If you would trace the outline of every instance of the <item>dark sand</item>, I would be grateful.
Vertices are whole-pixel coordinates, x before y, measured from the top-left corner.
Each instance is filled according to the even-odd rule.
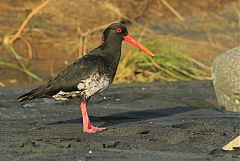
[[[111,161],[120,160],[132,160],[139,161],[143,160],[184,161],[213,160],[219,160],[223,161],[234,160],[240,160],[240,150],[238,149],[232,152],[226,152],[219,150],[227,143],[240,134],[240,113],[236,113],[226,112],[216,109],[217,104],[212,84],[206,81],[200,82],[162,83],[140,84],[114,85],[100,94],[93,97],[89,104],[89,115],[94,125],[106,127],[109,129],[101,133],[93,134],[84,134],[82,131],[81,118],[78,100],[73,100],[66,102],[57,101],[50,99],[41,99],[30,102],[22,107],[16,102],[16,97],[29,90],[27,89],[5,88],[0,89],[0,160],[78,160],[76,161],[95,160]]]

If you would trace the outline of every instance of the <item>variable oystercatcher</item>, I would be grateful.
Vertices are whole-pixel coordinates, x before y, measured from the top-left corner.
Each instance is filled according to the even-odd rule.
[[[152,52],[139,43],[135,41],[132,37],[128,35],[127,29],[125,25],[121,23],[112,23],[103,33],[103,40],[100,46],[94,49],[81,58],[77,60],[70,65],[64,70],[55,77],[43,85],[23,95],[18,98],[20,102],[21,102],[38,98],[52,97],[58,100],[65,100],[76,97],[80,97],[80,107],[82,112],[83,124],[83,132],[90,133],[94,133],[105,130],[107,128],[99,128],[92,125],[89,119],[87,112],[87,104],[90,98],[95,94],[102,91],[108,87],[112,82],[116,73],[117,67],[120,59],[121,53],[121,45],[123,40],[124,40],[139,48],[148,54],[154,56]]]

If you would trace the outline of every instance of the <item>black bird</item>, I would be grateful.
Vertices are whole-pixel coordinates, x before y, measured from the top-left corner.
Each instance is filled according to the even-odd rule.
[[[43,85],[39,87],[34,89],[27,93],[19,97],[18,100],[21,102],[38,98],[52,97],[58,100],[66,100],[70,98],[76,97],[80,97],[80,107],[82,112],[83,124],[83,132],[89,133],[93,133],[107,129],[105,128],[99,128],[92,125],[89,119],[87,112],[87,102],[89,101],[90,97],[99,92],[100,92],[110,86],[114,78],[120,58],[121,54],[121,45],[123,40],[128,42],[144,51],[149,55],[154,56],[154,54],[146,48],[137,42],[131,37],[128,34],[127,28],[124,24],[120,23],[112,23],[103,33],[103,38],[102,42],[100,46],[94,49],[81,58],[77,60],[70,65],[64,70],[55,77]]]

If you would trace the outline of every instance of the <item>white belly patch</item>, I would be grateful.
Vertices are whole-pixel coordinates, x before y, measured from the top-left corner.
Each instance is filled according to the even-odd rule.
[[[87,78],[89,79],[83,80],[77,85],[78,90],[82,91],[82,95],[83,93],[87,98],[98,92],[99,92],[105,89],[110,85],[110,81],[108,77],[105,75],[100,75],[99,73],[95,73],[89,76],[91,77]]]
[[[58,100],[69,100],[71,98],[81,97],[81,92],[80,91],[66,92],[61,91],[59,92],[55,95],[51,96],[55,99]]]
[[[88,98],[98,92],[100,92],[105,89],[110,85],[110,81],[108,77],[105,75],[100,75],[99,73],[95,73],[91,75],[90,75],[88,79],[82,80],[81,82],[77,84],[77,88],[79,91],[66,92],[62,91],[58,92],[57,94],[52,96],[54,98],[58,100],[67,100],[71,98],[81,97],[83,96],[87,98]]]

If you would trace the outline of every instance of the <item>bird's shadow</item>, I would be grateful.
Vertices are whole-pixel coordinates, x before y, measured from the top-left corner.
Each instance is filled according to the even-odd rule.
[[[102,126],[106,127],[119,124],[131,122],[135,122],[153,119],[155,118],[171,116],[177,114],[185,113],[186,112],[195,110],[199,109],[197,107],[183,106],[185,107],[179,106],[178,107],[159,109],[150,109],[135,111],[131,111],[114,114],[113,114],[106,116],[90,116],[90,120],[93,122],[105,122]],[[53,122],[48,124],[48,125],[61,124],[67,124],[78,123],[82,123],[82,118],[76,118],[78,119],[73,119],[62,121]]]

